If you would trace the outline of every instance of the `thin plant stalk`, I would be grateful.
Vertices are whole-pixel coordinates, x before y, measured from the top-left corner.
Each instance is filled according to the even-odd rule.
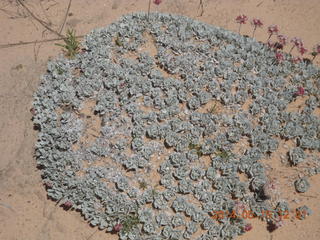
[[[257,26],[254,26],[254,27],[252,35],[252,39],[254,37],[256,29],[257,29]]]
[[[289,53],[290,54],[294,48],[296,46],[294,45],[293,45],[290,50]]]
[[[150,12],[151,6],[151,0],[149,0],[148,9],[148,18],[147,16],[148,20],[149,21]]]
[[[241,24],[239,24],[238,32],[240,35],[241,25]]]

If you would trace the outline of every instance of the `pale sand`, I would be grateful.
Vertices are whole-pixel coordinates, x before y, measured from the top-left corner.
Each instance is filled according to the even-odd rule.
[[[45,190],[41,182],[40,171],[36,169],[36,164],[33,155],[36,133],[32,128],[31,115],[30,111],[32,100],[32,94],[36,89],[39,82],[39,76],[45,71],[48,58],[57,56],[60,50],[53,42],[9,48],[0,48],[0,74],[1,78],[0,99],[0,154],[0,240],[58,240],[62,239],[75,240],[94,240],[117,239],[117,237],[90,227],[76,211],[65,211],[52,201],[47,199]],[[256,36],[257,40],[266,41],[268,35],[265,27],[272,24],[278,24],[281,32],[290,37],[301,37],[308,49],[320,41],[320,0],[204,0],[204,11],[203,16],[199,17],[198,0],[165,0],[160,6],[152,6],[152,10],[180,14],[237,32],[238,27],[233,19],[239,14],[245,14],[251,18],[256,17],[261,18],[265,25],[263,29],[257,29]],[[320,239],[320,175],[310,178],[311,188],[306,194],[296,194],[293,186],[287,186],[291,176],[296,177],[301,169],[297,170],[280,165],[277,157],[274,153],[271,159],[264,161],[271,166],[270,176],[278,181],[283,198],[287,199],[292,206],[308,205],[313,211],[313,215],[302,221],[296,219],[290,220],[285,220],[285,226],[270,234],[266,229],[266,224],[256,219],[249,221],[253,223],[253,230],[238,239],[285,240]],[[71,7],[66,26],[75,28],[79,35],[86,34],[92,29],[105,26],[116,20],[123,14],[139,11],[146,11],[148,0],[74,0]],[[0,44],[55,38],[56,36],[48,31],[44,32],[44,28],[33,19],[25,16],[24,11],[9,0],[2,0],[0,4]],[[58,29],[63,20],[68,3],[68,0],[26,0],[24,1],[35,14],[46,22],[51,21],[53,29]],[[241,32],[251,36],[252,27],[248,24],[243,26]],[[299,204],[292,204],[293,199],[299,200]],[[314,62],[320,65],[320,57]]]

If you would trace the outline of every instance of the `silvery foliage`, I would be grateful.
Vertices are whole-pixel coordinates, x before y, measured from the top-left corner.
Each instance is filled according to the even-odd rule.
[[[291,149],[288,154],[289,155],[289,159],[290,161],[293,165],[297,165],[299,163],[303,162],[305,157],[305,154],[302,148],[298,147],[297,148]]]
[[[218,223],[209,217],[212,211],[233,209],[235,202],[234,198],[247,204],[257,216],[264,210],[273,210],[266,202],[256,198],[251,192],[259,193],[267,181],[264,168],[259,160],[277,151],[280,139],[293,139],[297,146],[288,150],[289,161],[295,165],[312,158],[311,154],[306,157],[305,150],[320,151],[320,141],[319,137],[320,121],[313,111],[320,106],[319,70],[315,65],[303,63],[292,64],[290,55],[285,55],[285,62],[278,64],[274,61],[274,52],[265,45],[247,37],[184,17],[158,13],[150,14],[149,20],[144,12],[124,16],[118,21],[104,28],[93,30],[82,44],[84,50],[73,59],[58,58],[49,62],[47,70],[34,97],[34,124],[39,131],[35,154],[50,198],[63,202],[68,200],[73,203],[73,208],[79,210],[90,224],[110,232],[115,224],[124,220],[128,214],[136,214],[140,220],[129,232],[119,231],[119,239],[194,239],[194,234],[199,229],[205,232],[197,239],[230,239],[244,233],[245,220],[233,221],[227,218]],[[79,113],[88,101],[95,102],[91,113],[101,119],[101,128],[95,135],[95,140],[85,144],[82,139],[88,136],[88,116]],[[295,92],[298,86],[305,87],[307,97],[303,111],[298,112],[286,111],[288,105],[296,100]],[[157,55],[150,55],[145,48],[147,33],[154,42]],[[298,192],[304,192],[310,187],[306,179],[299,179],[294,183]],[[250,145],[233,153],[235,145],[243,142],[244,138]],[[160,181],[154,184],[150,180],[150,171],[159,176]],[[237,172],[245,173],[249,179],[244,182],[239,180]],[[310,169],[310,176],[319,173],[319,168]],[[143,179],[148,183],[144,189],[138,186]],[[280,203],[278,209],[287,209],[287,205]],[[161,184],[161,191],[154,188]],[[248,102],[247,108],[241,108]]]
[[[294,185],[297,192],[302,193],[306,192],[310,187],[310,183],[308,182],[307,178],[300,178],[298,179],[294,182]]]

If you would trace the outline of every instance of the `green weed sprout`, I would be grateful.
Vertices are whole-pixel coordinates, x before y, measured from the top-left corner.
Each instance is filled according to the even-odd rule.
[[[80,42],[77,39],[75,34],[75,30],[68,29],[67,31],[66,38],[64,38],[64,40],[65,44],[60,44],[56,43],[55,45],[62,47],[65,51],[67,56],[71,58],[74,58],[77,53],[78,53],[79,49]]]

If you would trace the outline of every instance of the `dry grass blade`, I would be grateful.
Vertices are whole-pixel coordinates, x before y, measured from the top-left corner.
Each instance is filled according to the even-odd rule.
[[[59,33],[61,34],[62,31],[65,25],[68,14],[71,6],[72,0],[69,0],[69,2],[66,12],[63,22],[60,28]]]
[[[43,40],[39,40],[23,42],[22,41],[17,43],[12,43],[0,45],[0,49],[14,47],[20,46],[33,44],[38,43],[52,42],[55,41],[63,40],[66,38],[64,37],[59,37],[61,38],[56,38]],[[82,38],[85,36],[83,35],[78,35],[80,36],[75,36],[75,38]]]

